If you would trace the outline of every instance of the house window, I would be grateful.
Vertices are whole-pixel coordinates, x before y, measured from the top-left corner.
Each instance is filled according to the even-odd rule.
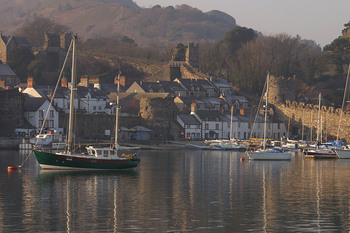
[[[54,110],[50,110],[50,118],[54,118]]]
[[[244,139],[246,139],[246,132],[244,132]]]
[[[44,116],[44,110],[39,110],[39,118],[43,118]]]
[[[197,139],[201,138],[200,137],[200,133],[197,133],[196,136]]]
[[[51,120],[49,122],[49,127],[52,128],[54,127],[54,122],[55,121]]]
[[[219,124],[216,124],[216,130],[219,130]]]
[[[42,127],[43,123],[43,120],[39,120],[39,127]]]
[[[241,135],[240,137],[240,132],[238,132],[238,137],[240,140]]]
[[[208,130],[209,128],[209,124],[205,124],[205,129]]]
[[[93,110],[96,110],[96,106],[93,106]]]
[[[238,128],[241,128],[241,122],[238,122]]]
[[[100,110],[102,110],[102,107],[100,106],[97,108]]]
[[[278,123],[278,129],[280,129],[280,123]]]
[[[196,125],[196,128],[199,129],[200,129],[200,125]]]

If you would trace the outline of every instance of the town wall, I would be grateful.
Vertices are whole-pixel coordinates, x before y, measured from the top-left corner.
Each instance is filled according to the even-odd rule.
[[[278,76],[270,75],[269,90],[269,102],[272,103],[282,103],[286,101],[287,100],[294,101],[295,99],[295,77],[296,76],[287,78]]]
[[[279,103],[275,104],[275,113],[280,120],[286,122],[290,121],[292,129],[294,129],[294,133],[298,133],[301,137],[302,125],[304,125],[304,140],[307,139],[307,135],[311,136],[311,127],[313,134],[312,132],[314,140],[316,137],[318,122],[318,115],[319,109],[318,105],[308,104],[301,102],[287,100],[283,103]],[[328,136],[337,136],[340,118],[342,118],[341,125],[339,133],[339,138],[350,142],[350,113],[343,112],[340,108],[335,108],[331,106],[321,106],[320,114],[322,119],[323,137],[326,132]]]

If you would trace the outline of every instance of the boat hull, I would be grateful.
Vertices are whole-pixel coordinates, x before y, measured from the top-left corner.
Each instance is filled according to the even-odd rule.
[[[317,151],[305,151],[304,154],[306,158],[323,159],[334,159],[338,158],[337,154],[336,153],[332,151],[333,152],[325,151],[319,151],[315,150]]]
[[[291,158],[291,153],[285,152],[278,153],[274,152],[266,152],[248,151],[247,154],[250,160],[290,160]]]
[[[350,159],[350,150],[336,149],[335,150],[335,151],[337,155],[340,159]]]
[[[137,167],[140,161],[140,160],[136,158],[132,159],[99,159],[95,157],[88,158],[87,156],[79,156],[60,154],[51,153],[42,151],[38,151],[34,150],[34,153],[38,162],[43,169],[61,170],[82,169],[96,170],[117,169],[125,169]]]

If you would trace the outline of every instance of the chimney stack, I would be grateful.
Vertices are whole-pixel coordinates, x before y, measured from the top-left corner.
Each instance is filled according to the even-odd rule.
[[[92,83],[95,89],[96,88],[100,90],[101,89],[99,79],[99,77],[93,77],[92,79]]]
[[[88,82],[88,77],[81,77],[79,85],[80,86],[88,87],[89,81]]]
[[[27,82],[27,88],[33,88],[34,86],[34,81],[33,77],[28,77]]]
[[[125,87],[126,83],[125,84],[126,80],[125,76],[120,76],[120,85],[121,87]],[[119,84],[118,83],[118,78],[116,75],[114,82],[115,85]]]
[[[68,88],[68,81],[66,77],[63,77],[61,81],[61,87]]]
[[[244,116],[245,114],[245,110],[244,109],[240,109],[240,115]]]
[[[196,112],[196,102],[195,101],[191,103],[191,113],[189,114],[194,115]]]

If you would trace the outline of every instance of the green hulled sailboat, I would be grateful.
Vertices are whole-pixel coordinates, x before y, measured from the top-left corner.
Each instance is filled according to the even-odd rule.
[[[73,137],[74,113],[74,99],[76,88],[76,56],[75,52],[76,48],[76,36],[73,36],[70,48],[72,47],[72,72],[70,102],[69,124],[67,145],[64,152],[51,152],[43,150],[35,149],[33,151],[40,166],[44,169],[96,169],[94,170],[103,169],[125,169],[137,167],[140,161],[140,160],[137,156],[139,149],[138,147],[120,147],[117,142],[118,117],[119,113],[119,81],[118,84],[116,111],[116,113],[115,144],[110,147],[98,147],[90,146],[86,147],[86,152],[82,153],[75,153],[74,150],[72,141]]]

